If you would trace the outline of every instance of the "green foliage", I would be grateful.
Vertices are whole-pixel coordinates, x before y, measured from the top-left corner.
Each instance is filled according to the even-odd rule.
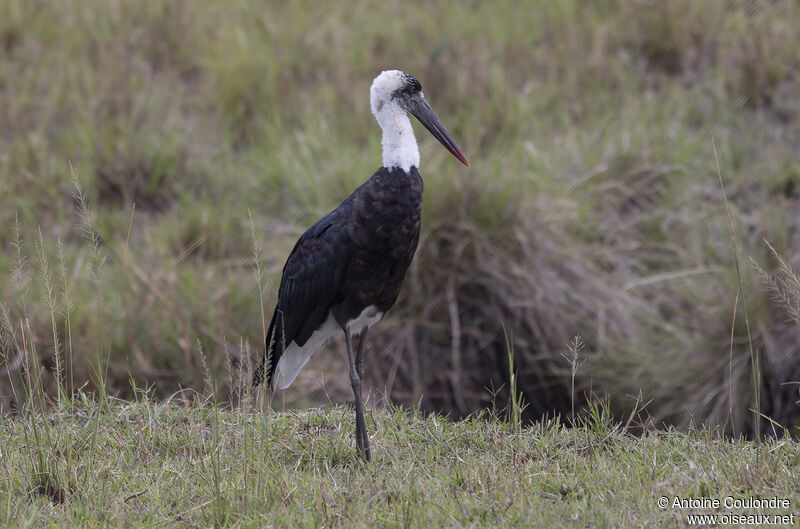
[[[348,4],[347,8],[305,3],[146,0],[142,2],[34,2],[10,0],[0,4],[0,226],[0,296],[6,316],[0,339],[1,401],[29,334],[54,395],[59,378],[117,395],[133,397],[132,382],[166,398],[181,387],[202,387],[204,376],[196,345],[199,340],[213,378],[221,378],[229,362],[245,367],[263,343],[262,300],[269,312],[283,262],[301,231],[345,197],[380,164],[379,132],[367,105],[368,83],[383,68],[403,68],[422,80],[426,95],[473,164],[464,171],[420,129],[426,196],[422,243],[398,306],[375,332],[367,366],[373,383],[398,401],[465,415],[492,402],[488,388],[508,392],[510,384],[504,325],[513,339],[516,384],[526,405],[525,420],[581,407],[585,391],[608,393],[614,416],[628,416],[631,395],[642,394],[655,421],[687,426],[694,420],[752,432],[753,384],[742,307],[748,307],[753,347],[763,355],[761,412],[789,429],[797,425],[796,388],[785,383],[800,379],[793,346],[800,341],[800,329],[768,288],[756,288],[751,267],[741,269],[747,297],[736,302],[737,282],[711,141],[714,132],[740,256],[752,258],[769,276],[778,267],[762,240],[769,239],[791,268],[797,263],[798,138],[800,10],[795,2],[541,2]],[[289,395],[317,401],[350,399],[340,351],[318,355]],[[579,334],[585,343],[585,365],[575,372],[561,357],[570,338]],[[73,194],[70,165],[86,194],[89,210],[83,213]],[[95,231],[88,244],[82,229],[89,220]],[[41,269],[49,259],[49,281]]]

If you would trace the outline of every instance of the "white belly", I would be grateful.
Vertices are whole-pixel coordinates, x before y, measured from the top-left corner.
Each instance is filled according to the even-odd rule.
[[[333,339],[344,335],[343,331],[330,313],[325,321],[311,336],[307,342],[301,347],[294,342],[289,344],[277,364],[275,374],[276,388],[285,389],[291,385],[313,354]],[[379,321],[383,315],[375,306],[369,306],[359,316],[347,323],[352,335],[358,335]]]

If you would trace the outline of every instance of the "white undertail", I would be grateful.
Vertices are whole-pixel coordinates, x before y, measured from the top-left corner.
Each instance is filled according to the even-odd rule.
[[[275,371],[275,384],[278,389],[286,389],[292,384],[301,370],[318,350],[335,338],[344,336],[344,332],[330,313],[322,326],[312,333],[312,335],[302,347],[297,345],[294,341],[288,345],[278,362]],[[369,306],[358,317],[348,322],[348,326],[353,336],[356,336],[379,321],[384,313],[377,311],[376,306]]]
[[[419,167],[420,156],[418,147],[410,120],[406,112],[392,97],[393,93],[402,86],[402,72],[395,70],[387,70],[378,75],[373,82],[370,92],[371,109],[374,115],[382,129],[382,152],[383,166],[387,168],[399,167],[408,173],[412,166]]]
[[[275,374],[275,384],[278,389],[285,389],[290,386],[314,353],[333,339],[343,334],[341,327],[337,324],[333,317],[329,316],[320,328],[314,331],[312,335],[302,347],[297,345],[294,341],[286,347],[277,364]]]

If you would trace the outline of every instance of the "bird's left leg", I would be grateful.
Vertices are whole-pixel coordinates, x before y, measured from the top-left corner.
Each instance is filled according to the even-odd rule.
[[[365,349],[368,327],[364,327],[359,339],[359,342],[356,359],[356,366],[358,375],[360,380],[363,381],[365,368],[365,362],[364,358],[365,354]],[[362,432],[363,436],[362,445],[367,446],[367,454],[369,454],[369,441],[367,433],[366,423],[364,420],[364,428]]]
[[[367,434],[361,390],[361,380],[356,365],[356,356],[354,353],[352,343],[352,335],[346,324],[344,328],[349,364],[351,383],[355,399],[356,417],[356,440],[359,451],[363,453],[366,460],[369,462],[371,458],[369,443],[369,439]]]

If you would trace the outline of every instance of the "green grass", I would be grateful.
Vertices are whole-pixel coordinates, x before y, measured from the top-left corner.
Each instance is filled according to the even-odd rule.
[[[755,442],[722,440],[718,433],[693,429],[687,432],[632,429],[611,422],[600,405],[596,414],[571,428],[556,420],[547,420],[534,427],[518,429],[487,414],[457,422],[435,415],[424,416],[414,411],[374,409],[367,414],[375,462],[368,465],[361,461],[353,441],[353,409],[337,406],[281,413],[224,410],[195,403],[158,404],[140,396],[136,403],[112,402],[108,409],[89,403],[13,418],[0,418],[3,445],[0,450],[0,522],[3,526],[92,527],[548,527],[684,527],[686,514],[714,510],[660,509],[656,501],[660,496],[688,498],[769,497],[789,498],[791,509],[725,510],[719,512],[796,513],[800,495],[798,472],[800,446],[789,438],[766,442],[757,459]],[[50,435],[46,479],[30,472],[42,446],[30,441],[35,422]]]
[[[800,460],[797,345],[800,341],[800,163],[800,8],[796,2],[628,2],[352,2],[335,6],[306,2],[144,0],[140,2],[6,0],[0,4],[0,526],[127,527],[355,527],[686,526],[686,510],[658,507],[657,498],[787,497],[797,511]],[[289,391],[276,395],[273,412],[254,408],[246,384],[254,358],[259,357],[282,266],[299,233],[363,182],[380,163],[380,135],[368,106],[369,82],[385,68],[402,68],[420,79],[430,101],[472,164],[463,169],[418,127],[426,192],[421,242],[397,305],[369,337],[367,385],[394,404],[373,408],[367,417],[375,463],[365,466],[356,451],[342,343],[315,357]],[[450,412],[451,420],[419,410]],[[760,430],[765,442],[749,441]]]
[[[308,3],[147,0],[141,3],[8,1],[0,3],[0,317],[0,409],[24,405],[12,396],[22,357],[34,347],[46,389],[55,395],[58,372],[84,390],[133,399],[133,386],[151,388],[158,399],[204,383],[198,340],[213,378],[224,379],[226,366],[248,366],[263,342],[263,312],[271,310],[282,266],[298,235],[366,179],[380,163],[379,130],[367,107],[369,82],[382,68],[403,68],[421,79],[427,97],[473,164],[462,168],[418,127],[426,192],[421,244],[396,307],[372,334],[366,361],[369,381],[396,402],[465,415],[508,397],[507,336],[516,355],[517,385],[528,403],[525,420],[582,407],[589,390],[609,395],[614,416],[625,418],[640,393],[656,424],[721,426],[728,433],[754,433],[756,400],[765,415],[796,432],[799,326],[750,262],[769,276],[786,273],[763,240],[797,270],[800,112],[800,9],[795,2],[584,2],[384,3],[376,6],[363,0],[337,8]],[[312,361],[286,398],[290,406],[350,399],[341,343]],[[711,138],[713,132],[741,263],[741,300]],[[569,340],[579,334],[585,344],[582,359],[565,360]],[[86,195],[86,209],[74,198],[73,171]],[[763,358],[758,386],[752,378],[754,357]],[[752,341],[743,321],[746,306]]]

